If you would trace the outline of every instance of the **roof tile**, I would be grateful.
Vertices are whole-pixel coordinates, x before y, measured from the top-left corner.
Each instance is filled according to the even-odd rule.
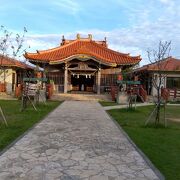
[[[50,62],[57,61],[63,61],[67,58],[71,56],[80,54],[84,54],[95,57],[105,63],[114,63],[118,65],[135,64],[136,64],[141,60],[140,56],[133,57],[128,54],[124,54],[110,49],[101,44],[97,43],[95,42],[97,41],[88,40],[76,39],[78,40],[71,41],[67,44],[51,49],[42,51],[38,51],[38,53],[27,53],[23,56],[31,61],[39,61],[43,62],[46,61]]]
[[[158,67],[158,63],[154,63],[148,64],[134,70],[135,71],[180,71],[180,59],[178,59],[171,57],[169,57],[160,61],[159,65]]]
[[[15,67],[25,69],[33,69],[31,66],[24,63],[13,58],[12,58],[5,56],[0,55],[0,65],[6,67]]]

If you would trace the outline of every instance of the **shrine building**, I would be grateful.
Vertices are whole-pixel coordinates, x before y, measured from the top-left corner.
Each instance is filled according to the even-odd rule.
[[[109,49],[106,38],[102,41],[96,41],[92,39],[92,35],[90,33],[86,39],[79,36],[81,35],[77,33],[77,38],[74,40],[68,40],[62,37],[62,41],[59,46],[51,49],[46,50],[38,51],[34,53],[25,53],[24,57],[32,63],[40,67],[44,68],[45,76],[50,80],[54,82],[57,92],[62,92],[66,93],[70,91],[82,91],[93,92],[99,94],[107,90],[111,85],[115,85],[117,81],[117,76],[122,70],[137,65],[141,60],[141,56],[131,56],[128,54],[122,53]]]

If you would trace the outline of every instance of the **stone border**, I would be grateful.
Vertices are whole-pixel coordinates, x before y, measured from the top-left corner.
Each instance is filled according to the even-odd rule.
[[[118,122],[106,111],[108,110],[104,110],[108,115],[110,118],[119,129],[128,140],[130,143],[135,149],[142,157],[146,163],[154,172],[160,180],[165,180],[165,179],[164,175],[160,172],[150,160],[142,151],[143,150],[140,150],[137,146],[131,139],[128,135],[122,128]]]
[[[21,139],[26,135],[39,124],[52,113],[63,103],[65,102],[63,100],[62,103],[61,103],[54,109],[46,115],[40,120],[31,127],[29,129],[19,136],[8,145],[1,151],[0,152],[0,156],[3,154],[9,149],[13,146]]]
[[[168,106],[180,106],[180,104],[175,104],[167,103]]]

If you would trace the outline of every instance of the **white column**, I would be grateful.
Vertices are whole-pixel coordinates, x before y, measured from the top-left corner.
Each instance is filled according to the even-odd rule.
[[[68,79],[68,68],[67,63],[65,63],[64,74],[64,93],[67,93]]]
[[[101,69],[100,67],[98,71],[97,84],[97,94],[100,94],[100,90],[101,80]]]

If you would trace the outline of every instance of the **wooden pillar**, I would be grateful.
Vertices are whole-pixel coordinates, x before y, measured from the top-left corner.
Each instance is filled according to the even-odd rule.
[[[48,67],[47,69],[45,64],[44,62],[43,67],[44,71],[42,73],[42,78],[46,78],[47,74],[45,72],[49,72],[45,70],[48,70]]]
[[[64,93],[67,93],[68,79],[68,68],[67,63],[65,63],[64,74]]]
[[[15,86],[18,87],[18,83],[20,72],[21,71],[16,71],[16,79]]]
[[[100,90],[101,82],[101,68],[99,67],[97,81],[97,94],[100,94]]]

